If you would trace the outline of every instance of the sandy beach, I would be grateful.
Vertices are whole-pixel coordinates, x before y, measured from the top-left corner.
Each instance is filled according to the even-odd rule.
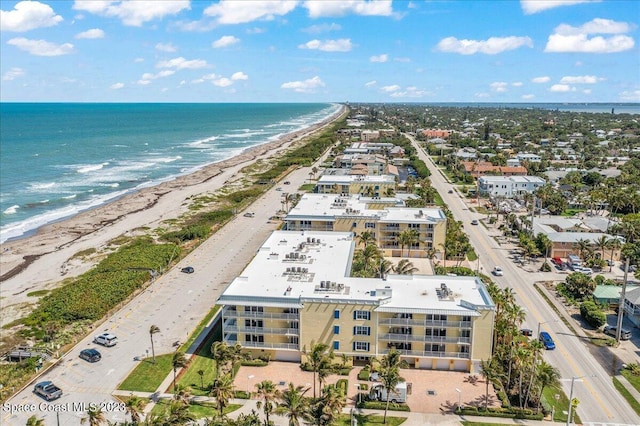
[[[94,262],[85,262],[73,256],[80,252],[91,249],[102,250],[113,238],[128,234],[140,228],[156,228],[164,221],[178,217],[187,211],[189,197],[201,194],[214,192],[229,182],[239,179],[238,173],[245,167],[259,160],[273,157],[296,142],[323,128],[346,112],[343,106],[335,115],[300,132],[289,134],[275,141],[254,147],[233,158],[207,166],[196,172],[156,186],[147,188],[125,196],[115,201],[41,228],[33,235],[17,240],[4,242],[0,247],[0,325],[4,325],[28,313],[30,304],[35,303],[35,298],[27,296],[29,292],[54,288],[65,278],[77,276],[93,266]]]

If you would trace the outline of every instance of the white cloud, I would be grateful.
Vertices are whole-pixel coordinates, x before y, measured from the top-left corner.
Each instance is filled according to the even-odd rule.
[[[590,94],[592,93],[592,89],[584,89],[583,88],[582,93],[586,94]]]
[[[49,5],[35,1],[21,1],[14,5],[14,10],[8,11],[0,10],[0,31],[24,32],[34,29],[55,26],[64,19],[59,15],[56,15],[54,11]]]
[[[414,86],[409,86],[402,90],[398,90],[390,92],[390,96],[394,98],[419,98],[423,97],[428,94],[425,90],[421,90]]]
[[[230,79],[225,77],[221,77],[221,78],[214,80],[212,80],[212,82],[215,86],[222,87],[227,87],[232,85],[234,83]]]
[[[365,87],[373,87],[377,85],[377,81],[375,80],[371,80],[373,81],[370,81],[366,83],[365,82]]]
[[[316,39],[308,42],[297,47],[304,49],[318,50],[332,52],[350,52],[353,46],[350,39],[327,40],[321,41]]]
[[[491,90],[497,92],[505,92],[507,91],[508,83],[504,82],[494,82],[490,84],[490,86]]]
[[[531,94],[526,94],[521,96],[521,99],[528,100],[535,98],[535,95]]]
[[[235,72],[231,77],[231,79],[236,81],[239,80],[248,80],[249,77],[245,74],[242,72]]]
[[[266,32],[266,30],[258,27],[253,27],[255,28],[247,29],[246,32],[248,34],[261,34]]]
[[[120,82],[119,82],[111,85],[110,88],[116,90],[121,89],[125,86],[124,83]]]
[[[374,62],[374,63],[378,62],[379,63],[383,63],[388,61],[388,55],[386,54],[382,54],[377,56],[372,56],[369,58],[370,62]]]
[[[171,43],[158,43],[155,45],[155,49],[159,51],[170,53],[172,53],[177,51],[177,47]]]
[[[348,14],[352,14],[366,16],[391,16],[393,12],[391,0],[380,0],[376,1],[356,0],[326,1],[327,0],[312,0],[304,2],[303,6],[308,10],[310,18],[329,17],[335,17],[344,16]]]
[[[76,34],[75,38],[78,39],[97,39],[104,38],[105,34],[103,30],[99,29],[91,29],[86,31]]]
[[[317,34],[334,31],[338,31],[342,29],[341,25],[334,23],[323,23],[325,24],[313,25],[301,30],[303,32],[313,34]]]
[[[246,23],[258,20],[273,20],[277,16],[283,16],[294,10],[299,1],[284,0],[286,1],[274,1],[246,0],[242,1],[230,0],[221,0],[220,2],[207,7],[204,11],[203,16],[216,17],[219,24],[235,24]]]
[[[598,82],[598,77],[594,76],[587,75],[585,76],[563,76],[559,83],[566,84],[594,84]]]
[[[196,69],[203,68],[207,66],[207,61],[199,59],[191,60],[187,60],[182,57],[177,57],[179,58],[174,58],[167,61],[161,61],[156,64],[156,68],[174,68],[178,70],[185,69]]]
[[[13,38],[8,41],[7,44],[16,46],[21,50],[26,51],[32,55],[41,56],[59,56],[73,53],[73,44],[67,43],[60,45],[42,40],[32,40],[24,38]]]
[[[481,92],[478,92],[474,94],[474,97],[477,98],[482,99],[486,99],[491,97],[490,94]]]
[[[551,86],[549,90],[552,92],[567,92],[575,90],[570,86],[566,84],[555,84]]]
[[[571,53],[575,52],[584,53],[608,53],[619,52],[632,49],[635,44],[634,38],[622,34],[632,30],[632,26],[624,22],[618,22],[606,19],[597,18],[586,23],[579,27],[574,27],[567,24],[561,24],[554,29],[554,33],[549,36],[544,52],[563,53]],[[600,36],[588,37],[592,34],[614,34],[613,36],[607,37]]]
[[[525,14],[534,14],[539,12],[557,7],[564,6],[569,6],[578,4],[583,3],[587,3],[598,2],[601,0],[520,0],[521,8]]]
[[[174,70],[163,70],[156,74],[150,73],[144,73],[141,78],[138,82],[138,84],[144,85],[148,84],[153,80],[170,76],[176,73],[175,72]]]
[[[109,0],[76,0],[72,9],[84,11],[102,16],[115,17],[121,20],[124,25],[133,26],[141,26],[146,22],[157,19],[161,19],[169,15],[175,15],[184,10],[190,10],[190,0],[165,0],[161,1],[151,0],[123,1],[118,2]]]
[[[401,86],[397,85],[388,85],[390,86],[385,86],[381,87],[381,90],[384,92],[396,92],[400,90],[401,88]]]
[[[411,59],[407,57],[396,57],[392,60],[394,60],[394,62],[407,63],[411,62]]]
[[[470,40],[464,39],[460,40],[454,37],[450,37],[443,39],[437,44],[436,49],[443,52],[457,53],[465,55],[469,55],[478,53],[491,54],[497,54],[505,51],[512,50],[525,46],[533,48],[533,41],[528,37],[522,37],[510,36],[508,37],[492,37],[486,40]]]
[[[25,73],[23,69],[17,67],[13,67],[2,76],[2,80],[9,81],[10,81],[23,76]]]
[[[240,39],[233,36],[222,36],[222,37],[212,43],[212,47],[215,48],[222,48],[227,47],[240,42]]]
[[[144,58],[141,58],[139,57],[134,59],[134,63],[140,63],[144,62]]]
[[[552,79],[548,76],[539,76],[541,77],[536,77],[531,80],[531,82],[539,84],[542,83],[546,83],[550,81]]]
[[[627,101],[640,102],[640,90],[633,90],[631,91],[624,91],[620,93],[619,94],[620,100],[625,101]]]
[[[313,78],[302,81],[295,81],[283,83],[281,86],[282,89],[291,89],[299,93],[315,93],[318,88],[325,87],[325,83],[321,80],[319,76],[314,76]]]
[[[511,85],[515,87],[520,87],[524,84],[521,82],[512,82]]]

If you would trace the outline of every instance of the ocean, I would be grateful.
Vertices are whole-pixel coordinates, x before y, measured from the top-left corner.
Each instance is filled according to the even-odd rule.
[[[27,236],[40,227],[106,203],[127,193],[193,172],[207,165],[228,159],[251,147],[273,141],[282,135],[306,128],[325,119],[339,110],[340,104],[80,104],[58,103],[0,103],[0,242]]]

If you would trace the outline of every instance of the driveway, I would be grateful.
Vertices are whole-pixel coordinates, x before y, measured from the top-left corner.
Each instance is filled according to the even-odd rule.
[[[444,371],[409,369],[401,369],[401,375],[406,381],[411,389],[407,402],[412,412],[437,414],[442,413],[452,413],[459,401],[464,405],[470,405],[483,406],[486,388],[484,379],[480,376],[472,376],[467,373]],[[234,383],[237,390],[246,390],[255,391],[255,384],[265,380],[270,380],[278,385],[278,390],[285,390],[289,382],[309,388],[307,396],[313,396],[313,373],[302,371],[297,363],[271,361],[266,367],[241,367],[238,371]],[[350,372],[349,376],[330,375],[327,379],[326,384],[333,384],[342,378],[348,378],[349,382],[347,398],[349,406],[354,405],[358,392],[357,384],[368,384],[370,389],[372,382],[358,380],[357,375],[362,367],[355,367]],[[492,386],[489,386],[489,403],[493,406],[500,406],[499,401]]]

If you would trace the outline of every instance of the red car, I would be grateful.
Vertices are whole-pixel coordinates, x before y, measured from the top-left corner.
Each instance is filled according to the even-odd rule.
[[[556,265],[561,266],[563,262],[561,258],[557,257],[553,257],[550,261]]]

